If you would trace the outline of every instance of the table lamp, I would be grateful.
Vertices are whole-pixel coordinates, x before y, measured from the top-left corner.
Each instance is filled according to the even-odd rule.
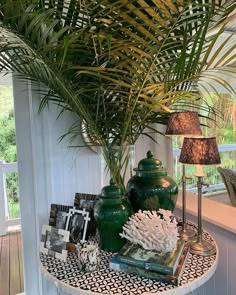
[[[181,136],[181,146],[183,142],[184,136],[198,136],[202,135],[198,114],[197,112],[185,111],[181,112],[174,112],[170,114],[170,116],[165,134],[167,136]],[[190,178],[186,176],[185,170],[185,166],[183,163],[182,168],[182,227],[179,233],[180,237],[185,240],[189,240],[191,238],[195,235],[194,231],[187,227],[186,218],[186,180]]]
[[[185,137],[183,143],[180,156],[179,161],[184,164],[197,164],[197,171],[195,175],[198,179],[197,183],[198,193],[198,230],[197,239],[193,241],[190,241],[190,249],[191,253],[200,255],[205,256],[209,256],[215,254],[216,250],[214,245],[204,240],[202,236],[202,186],[207,184],[202,182],[202,177],[206,175],[203,172],[203,165],[215,165],[221,163],[217,145],[215,137],[189,138]]]

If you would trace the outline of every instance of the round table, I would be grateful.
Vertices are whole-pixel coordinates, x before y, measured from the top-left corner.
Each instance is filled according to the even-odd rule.
[[[82,272],[78,269],[76,253],[68,253],[68,257],[66,262],[60,260],[48,255],[40,253],[40,269],[44,277],[55,285],[56,285],[58,289],[72,295],[95,294],[126,294],[128,295],[141,294],[145,295],[159,293],[167,295],[169,294],[182,295],[192,291],[205,283],[215,272],[218,264],[219,254],[217,246],[210,234],[204,231],[203,234],[203,238],[216,245],[216,254],[209,257],[204,257],[189,253],[178,287],[167,283],[145,278],[139,277],[135,275],[122,272],[117,272],[109,269],[109,262],[113,254],[101,251],[101,262],[98,270],[90,273],[88,272]],[[195,231],[197,227],[193,224],[189,224]]]

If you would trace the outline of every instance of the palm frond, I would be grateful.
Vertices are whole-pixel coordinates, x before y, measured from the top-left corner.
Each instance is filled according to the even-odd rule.
[[[43,97],[40,110],[51,102],[57,104],[64,110],[74,112],[83,121],[90,136],[92,145],[99,145],[103,147],[103,153],[107,163],[119,180],[123,181],[123,177],[117,172],[126,166],[123,162],[115,166],[111,146],[134,144],[140,135],[153,123],[166,123],[170,112],[177,109],[190,109],[194,108],[205,115],[206,111],[214,112],[208,104],[203,105],[203,92],[217,91],[217,84],[229,92],[234,92],[233,87],[228,83],[227,77],[235,77],[235,53],[231,53],[235,48],[234,36],[229,36],[218,46],[220,38],[224,32],[224,24],[227,17],[236,7],[236,3],[232,0],[226,2],[207,0],[203,1],[183,0],[154,1],[144,0],[140,1],[132,0],[56,0],[0,0],[0,71],[16,71],[20,77],[43,83],[46,89],[39,88]],[[73,138],[83,131],[77,121],[67,132]],[[122,148],[118,153],[118,162],[122,160]],[[215,30],[219,25],[223,25],[219,31]],[[217,75],[220,71],[224,75]]]

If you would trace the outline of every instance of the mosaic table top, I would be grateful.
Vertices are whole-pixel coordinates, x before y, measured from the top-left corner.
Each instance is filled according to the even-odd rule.
[[[99,268],[93,272],[83,272],[79,270],[77,262],[77,253],[70,252],[66,262],[60,260],[48,255],[40,253],[40,268],[43,275],[50,281],[56,285],[59,289],[64,291],[68,294],[76,295],[81,294],[126,294],[128,295],[141,294],[145,295],[159,293],[166,294],[180,294],[182,295],[194,290],[206,282],[214,273],[217,267],[218,261],[218,249],[212,237],[207,232],[203,232],[203,238],[208,241],[215,244],[217,249],[216,255],[205,257],[189,253],[182,275],[180,279],[180,283],[178,287],[168,283],[136,276],[137,275],[119,272],[109,269],[109,262],[113,254],[101,250],[101,262]],[[189,224],[195,231],[197,227],[193,224]]]

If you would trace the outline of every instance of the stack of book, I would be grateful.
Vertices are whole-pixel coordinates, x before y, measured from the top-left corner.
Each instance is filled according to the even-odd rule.
[[[187,258],[189,250],[187,244],[182,240],[178,240],[176,248],[171,252],[161,255],[156,251],[143,249],[142,247],[136,244],[129,243],[125,244],[121,250],[111,259],[109,266],[112,269],[116,271],[122,271],[127,273],[131,273],[143,277],[173,284],[177,286],[179,285],[180,280]]]

